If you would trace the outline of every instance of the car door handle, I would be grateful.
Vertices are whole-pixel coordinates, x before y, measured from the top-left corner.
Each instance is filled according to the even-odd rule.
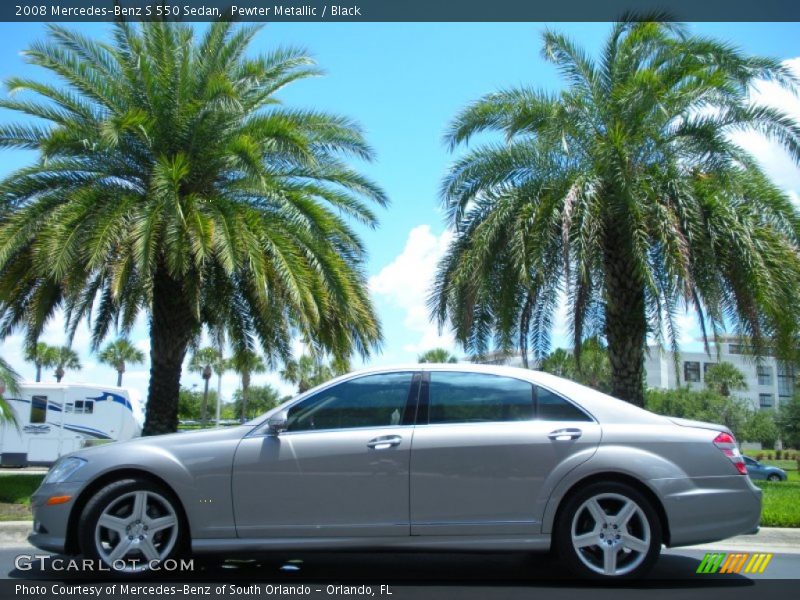
[[[393,435],[391,436],[383,436],[375,438],[367,442],[367,447],[376,450],[382,450],[399,445],[402,441],[402,436]]]
[[[565,428],[552,431],[548,434],[548,439],[555,441],[568,441],[575,440],[581,437],[582,433],[581,429],[573,428]]]

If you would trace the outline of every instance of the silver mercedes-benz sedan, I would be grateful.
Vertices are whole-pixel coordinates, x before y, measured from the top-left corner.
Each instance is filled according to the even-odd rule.
[[[556,550],[575,574],[607,578],[640,576],[655,563],[662,546],[698,544],[758,530],[762,494],[751,482],[731,432],[723,426],[660,416],[580,385],[536,371],[502,367],[447,364],[373,369],[352,373],[311,390],[243,426],[146,438],[81,450],[57,461],[32,499],[35,521],[30,543],[51,552],[85,555],[119,571],[136,572],[183,553],[214,553],[312,549],[475,550]]]

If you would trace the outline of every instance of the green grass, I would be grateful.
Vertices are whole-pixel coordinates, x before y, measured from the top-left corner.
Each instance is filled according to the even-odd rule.
[[[30,496],[39,486],[45,474],[8,474],[2,473],[0,476],[0,502],[18,504],[30,505]]]
[[[30,520],[32,516],[30,508],[30,496],[39,486],[45,474],[25,474],[0,472],[0,521]]]
[[[779,482],[773,483],[760,481],[755,483],[764,491],[761,525],[767,527],[800,527],[800,482],[795,477],[795,481]]]

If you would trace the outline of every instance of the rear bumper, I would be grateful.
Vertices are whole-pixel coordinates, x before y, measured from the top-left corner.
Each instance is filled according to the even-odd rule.
[[[684,546],[717,541],[738,535],[756,533],[759,528],[761,514],[762,492],[751,481],[749,477],[741,475],[730,476],[651,480],[663,503],[670,530],[669,546]]]

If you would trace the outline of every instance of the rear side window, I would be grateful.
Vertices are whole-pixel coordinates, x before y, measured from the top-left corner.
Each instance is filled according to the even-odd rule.
[[[536,398],[537,415],[537,419],[547,421],[591,421],[591,418],[574,405],[562,397],[555,394],[544,388],[536,386],[535,394]]]
[[[511,378],[481,373],[451,372],[434,372],[430,375],[429,394],[429,423],[457,423],[519,421],[528,420],[534,418],[533,387],[530,383]]]

